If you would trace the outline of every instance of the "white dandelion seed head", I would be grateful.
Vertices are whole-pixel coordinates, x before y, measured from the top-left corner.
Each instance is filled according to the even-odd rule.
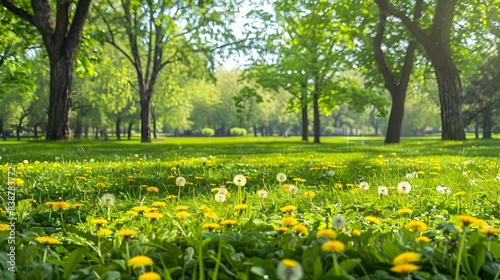
[[[114,206],[116,199],[114,195],[109,193],[106,193],[100,198],[100,202],[101,206],[108,208],[110,208],[113,206]]]
[[[262,189],[257,191],[257,196],[258,194],[259,198],[264,199],[266,199],[268,195],[268,192]]]
[[[183,177],[177,177],[175,183],[177,186],[181,187],[185,186],[186,182],[186,179]]]
[[[338,229],[345,228],[346,226],[346,220],[343,216],[339,214],[334,217],[333,217],[332,221],[332,225],[333,227]]]
[[[293,185],[290,185],[288,189],[289,192],[293,195],[297,194],[298,190],[299,190],[297,186]]]
[[[364,182],[359,183],[359,188],[360,188],[366,191],[367,190],[369,189],[369,185],[368,183],[363,181]]]
[[[388,194],[388,188],[385,186],[379,186],[377,191],[379,196],[387,196]]]
[[[413,177],[412,173],[407,173],[406,176],[407,179],[411,180]]]
[[[447,194],[447,195],[451,194],[451,189],[448,187],[440,185],[439,184],[436,188],[436,191],[440,193]]]
[[[217,193],[219,194],[226,195],[227,195],[228,191],[228,189],[224,187],[220,187],[222,188],[219,188]]]
[[[283,173],[278,173],[276,176],[277,181],[281,183],[281,182],[285,182],[287,180],[287,176]]]
[[[327,175],[331,177],[335,175],[335,172],[330,170],[330,171],[327,172]]]
[[[298,262],[291,260],[282,260],[278,265],[276,270],[276,274],[280,280],[298,280],[302,279],[303,275],[303,273],[302,266]]]
[[[216,194],[215,195],[215,201],[218,202],[222,203],[223,202],[226,200],[226,195],[224,194],[218,193]]]
[[[89,162],[93,163],[95,161],[92,157],[89,161]]]
[[[410,193],[411,189],[411,186],[409,182],[403,181],[398,184],[397,187],[398,192],[402,194],[406,194]]]
[[[234,184],[238,186],[245,186],[245,185],[247,181],[246,177],[242,175],[236,175],[233,180]]]
[[[469,180],[469,184],[472,186],[477,186],[477,183],[475,179],[473,178]]]
[[[411,173],[414,178],[418,178],[418,174],[419,176],[418,172],[413,172]]]

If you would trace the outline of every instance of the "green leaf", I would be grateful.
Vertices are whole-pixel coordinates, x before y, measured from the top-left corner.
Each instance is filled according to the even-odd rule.
[[[471,270],[473,273],[473,275],[477,276],[480,270],[483,265],[485,260],[485,256],[486,248],[483,244],[479,243],[476,243],[470,250],[470,255],[468,256]]]
[[[339,263],[342,268],[346,273],[350,273],[357,265],[361,263],[361,260],[359,259],[347,259]]]
[[[387,258],[391,261],[398,255],[402,253],[402,250],[392,242],[383,242],[381,245],[381,247],[382,251]]]
[[[79,247],[73,251],[65,261],[64,266],[64,270],[63,277],[64,279],[68,279],[70,277],[76,266],[83,258],[83,247]]]

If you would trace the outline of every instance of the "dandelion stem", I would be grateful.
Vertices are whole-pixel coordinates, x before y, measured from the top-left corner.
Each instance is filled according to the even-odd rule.
[[[222,249],[222,240],[219,240],[218,246],[217,257],[215,266],[213,275],[212,276],[212,280],[217,280],[218,278],[218,273],[221,261]]]
[[[460,272],[460,268],[462,261],[462,256],[465,245],[465,238],[467,229],[467,225],[463,227],[463,232],[461,238],[459,246],[459,251],[458,251],[456,268],[455,273],[455,280],[459,280]]]
[[[339,269],[339,265],[337,259],[337,254],[335,253],[332,254],[333,259],[334,271],[336,276],[340,276],[341,274]]]

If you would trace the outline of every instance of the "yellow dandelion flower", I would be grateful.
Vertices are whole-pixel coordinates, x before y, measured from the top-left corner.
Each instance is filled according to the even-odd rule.
[[[217,220],[218,219],[218,215],[214,212],[205,212],[205,217],[209,218],[213,220]]]
[[[70,208],[70,204],[66,202],[61,201],[59,202],[54,202],[52,205],[52,209],[55,210],[66,210]]]
[[[222,225],[230,227],[228,226],[234,226],[238,223],[237,222],[236,220],[228,219],[226,220],[224,220],[219,223]]]
[[[288,190],[290,188],[291,184],[283,184],[282,187],[283,190]]]
[[[141,274],[138,278],[138,280],[161,280],[161,276],[158,273],[154,272],[148,272]]]
[[[361,231],[357,229],[352,229],[351,231],[351,235],[354,236],[359,236],[361,235]]]
[[[353,194],[356,194],[360,192],[361,192],[362,189],[360,188],[355,188],[351,190],[352,195]]]
[[[463,191],[462,191],[455,193],[454,196],[459,197],[457,196],[462,196],[466,193]]]
[[[188,206],[180,205],[178,206],[177,207],[176,205],[175,210],[180,211],[186,211],[188,210]]]
[[[289,205],[285,206],[279,209],[283,212],[286,213],[290,213],[297,210],[297,206],[292,205]]]
[[[127,237],[131,237],[138,234],[139,232],[135,230],[123,229],[124,230],[120,230],[117,232],[118,236]]]
[[[274,231],[279,234],[287,233],[289,230],[289,228],[285,227],[276,227],[275,226]]]
[[[151,186],[146,189],[148,193],[149,192],[159,192],[159,188],[152,186]]]
[[[335,240],[331,240],[326,242],[321,246],[321,249],[322,251],[332,253],[341,252],[345,250],[345,244],[339,241]]]
[[[300,235],[304,235],[308,233],[308,229],[305,225],[301,224],[298,224],[294,225],[292,229],[298,233]]]
[[[36,237],[35,240],[41,244],[52,245],[60,244],[60,241],[56,238],[51,237],[47,236],[44,236],[40,237]]]
[[[142,255],[140,255],[138,256],[132,257],[128,262],[128,266],[132,266],[134,268],[140,268],[140,267],[153,265],[154,262],[153,261],[150,257]]]
[[[108,236],[114,233],[112,232],[114,231],[112,231],[108,229],[102,229],[98,231],[97,234],[97,235],[102,236]]]
[[[376,224],[380,224],[381,222],[381,220],[375,217],[371,216],[367,216],[363,219],[367,222],[370,222]]]
[[[149,211],[149,207],[145,206],[136,206],[131,209],[134,211],[140,213],[148,212]]]
[[[101,187],[99,188],[105,187],[105,183],[103,182],[98,182],[96,185],[96,187]]]
[[[24,185],[24,180],[20,178],[16,178],[18,177],[14,178],[10,178],[8,182],[8,185],[14,185],[19,186]]]
[[[417,262],[421,260],[421,259],[420,255],[414,252],[403,252],[394,258],[393,263],[395,265],[411,263]]]
[[[76,203],[72,205],[72,207],[77,208],[77,209],[85,205],[82,203]]]
[[[216,229],[220,227],[220,225],[216,223],[206,223],[202,225],[202,228],[205,229],[212,230]]]
[[[239,205],[235,205],[234,208],[235,211],[242,211],[247,209],[248,207],[248,205],[244,204],[237,204]]]
[[[416,242],[419,243],[428,243],[430,242],[430,238],[426,236],[420,236],[416,238]]]
[[[191,214],[186,211],[179,211],[176,215],[177,218],[181,219],[185,219],[191,216]]]
[[[293,226],[297,224],[298,224],[298,220],[294,217],[284,217],[283,219],[282,217],[282,221],[285,226]]]
[[[402,208],[404,209],[400,209],[396,212],[398,212],[398,214],[410,214],[414,211],[408,208]]]
[[[0,231],[6,231],[10,230],[10,228],[8,224],[0,224]]]
[[[407,264],[402,264],[396,265],[391,268],[391,271],[399,274],[406,275],[412,272],[420,269],[422,267],[412,264],[411,264],[405,263]]]
[[[128,216],[129,215],[135,217],[139,215],[139,213],[135,211],[131,210],[130,210],[126,212]]]
[[[154,220],[162,218],[164,215],[160,213],[154,212],[149,212],[145,214],[146,217],[151,219]]]
[[[205,205],[202,205],[199,209],[204,212],[212,212],[212,210],[209,206]]]
[[[336,234],[334,230],[330,229],[322,229],[317,231],[316,236],[318,238],[328,238],[330,239],[335,238]]]
[[[477,219],[474,217],[467,215],[460,215],[456,217],[466,226],[471,225],[475,223],[476,223]]]
[[[151,205],[158,207],[165,207],[166,205],[166,203],[164,202],[156,201]]]
[[[178,197],[175,195],[169,195],[165,198],[168,199],[175,199]]]
[[[100,219],[94,219],[90,222],[93,224],[99,226],[107,225],[108,223],[108,221],[104,219],[98,218]]]
[[[71,177],[71,173],[65,173],[65,177]]]
[[[500,228],[482,228],[478,231],[480,232],[487,235],[492,235],[498,233],[500,233]]]
[[[425,231],[426,231],[428,227],[427,227],[426,223],[425,223],[421,221],[411,221],[407,223],[406,228],[410,230]]]
[[[308,191],[303,194],[304,198],[311,198],[315,197],[316,193],[313,191]]]

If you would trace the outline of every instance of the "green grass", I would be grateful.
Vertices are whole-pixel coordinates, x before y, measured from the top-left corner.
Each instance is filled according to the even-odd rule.
[[[303,143],[297,138],[171,138],[143,145],[135,141],[79,141],[55,143],[7,141],[0,149],[1,184],[6,195],[1,196],[0,221],[8,225],[11,214],[17,219],[15,233],[17,279],[147,279],[144,271],[154,271],[164,279],[264,279],[295,279],[282,277],[283,273],[303,273],[302,279],[468,279],[497,279],[500,268],[500,243],[498,239],[500,204],[500,147],[497,140],[471,140],[464,142],[444,142],[436,138],[404,138],[400,145],[384,145],[381,137],[324,137],[321,144]],[[418,253],[418,270],[407,275],[398,271],[392,260],[404,251]],[[130,210],[139,205],[153,207],[154,202],[166,203],[155,211],[163,216],[155,221],[142,214],[134,218]],[[127,266],[132,256],[149,256],[155,265],[138,268]],[[0,231],[0,252],[10,252],[9,231]],[[14,279],[6,264],[8,258],[2,253],[0,279]],[[16,210],[8,212],[8,181],[15,190]],[[48,235],[58,239],[62,245],[43,245],[35,238]],[[231,181],[238,174],[247,176],[247,184],[240,191]],[[217,202],[215,195],[223,184],[230,193],[224,202]],[[410,221],[419,221],[428,228],[417,231],[407,228]],[[398,192],[398,184],[404,181],[411,185],[411,192],[404,194]],[[121,237],[117,232],[124,229],[137,230],[132,238]],[[188,218],[181,218],[176,206],[187,206]],[[99,217],[109,222],[101,228],[91,222]],[[183,187],[176,186],[176,178],[183,176],[188,183]],[[379,196],[378,186],[388,187],[388,196]],[[279,172],[288,175],[286,182],[278,182],[276,176]],[[98,236],[99,229],[110,229],[111,236]],[[288,205],[297,206],[290,214],[281,209]],[[416,242],[418,236],[430,238],[428,243]],[[222,221],[236,221],[236,226],[226,227]],[[219,225],[215,230],[205,229],[211,222]],[[464,227],[460,219],[478,224]],[[267,198],[258,197],[259,190],[267,191]],[[369,184],[368,190],[360,189],[361,181]],[[491,234],[478,232],[483,227],[490,228]],[[242,202],[247,207],[245,211],[236,210]],[[63,209],[50,205],[46,202],[58,202]],[[306,234],[293,226],[299,223]],[[343,243],[343,248],[329,239]],[[114,195],[110,202],[104,197]],[[410,213],[399,213],[408,208]],[[75,208],[76,202],[84,205]]]

